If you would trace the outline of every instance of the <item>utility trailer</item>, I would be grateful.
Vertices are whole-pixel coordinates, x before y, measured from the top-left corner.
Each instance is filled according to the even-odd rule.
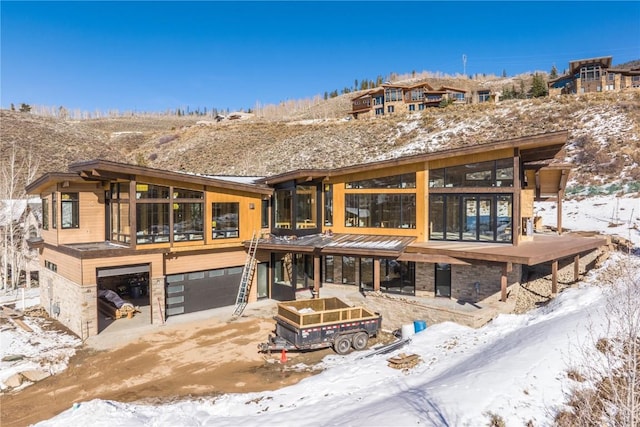
[[[363,307],[353,307],[338,298],[332,297],[284,302],[278,304],[277,308],[275,336],[269,335],[268,342],[257,345],[260,351],[267,352],[282,350],[311,350],[332,347],[336,353],[343,355],[349,352],[352,347],[356,350],[362,350],[366,348],[370,337],[375,337],[381,326],[382,318],[379,313],[372,312]]]

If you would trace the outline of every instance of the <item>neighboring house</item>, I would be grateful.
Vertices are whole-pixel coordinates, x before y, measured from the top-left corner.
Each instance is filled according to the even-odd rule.
[[[428,107],[439,107],[445,101],[455,104],[466,103],[468,98],[464,90],[451,87],[442,87],[436,90],[426,82],[411,84],[399,84],[385,83],[380,87],[369,90],[352,99],[352,109],[350,113],[353,118],[363,118],[402,113],[421,111]]]
[[[32,279],[38,280],[39,265],[37,251],[29,247],[29,242],[39,239],[41,219],[41,204],[39,199],[35,200],[17,199],[13,200],[0,200],[0,278],[3,282],[3,288],[12,288],[16,286],[32,287]],[[14,275],[14,271],[19,271],[18,277]]]
[[[582,59],[569,62],[569,66],[568,73],[548,82],[549,92],[549,96],[564,94],[579,94],[609,91],[613,91],[617,92],[631,88],[640,88],[640,67],[628,68],[622,68],[612,67],[612,56],[602,57]]]
[[[160,323],[165,317],[234,304],[253,235],[258,234],[257,265],[249,293],[249,302],[262,298],[290,301],[300,295],[319,295],[323,286],[340,284],[361,289],[428,299],[438,297],[475,303],[496,296],[506,301],[508,288],[519,283],[525,268],[550,262],[556,271],[559,260],[578,262],[578,255],[606,244],[604,238],[533,234],[533,200],[558,200],[558,223],[561,231],[562,197],[571,166],[551,162],[567,142],[567,132],[556,132],[334,169],[299,170],[246,183],[96,160],[71,165],[69,173],[48,173],[26,187],[29,193],[42,196],[44,212],[41,254],[41,300],[44,307],[80,336],[94,335],[101,330],[96,291],[101,287],[125,293],[150,313],[149,322]],[[551,279],[555,291],[557,274]]]

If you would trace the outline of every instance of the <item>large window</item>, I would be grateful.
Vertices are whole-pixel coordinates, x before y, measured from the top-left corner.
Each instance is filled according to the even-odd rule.
[[[275,228],[279,228],[290,229],[292,220],[292,212],[293,190],[278,190],[275,193],[274,202]]]
[[[49,229],[49,203],[47,198],[43,198],[42,201],[42,218],[43,224],[42,222],[42,227],[45,231]]]
[[[380,262],[380,289],[384,292],[415,295],[415,263],[411,262],[399,261],[391,259],[381,259]]]
[[[109,215],[109,227],[111,235],[111,240],[126,243],[130,243],[130,211],[129,188],[129,182],[125,183],[112,183],[110,187],[110,192],[108,195],[110,208]]]
[[[171,241],[202,240],[204,236],[204,208],[203,203],[204,193],[200,191],[142,183],[136,183],[136,242],[139,244],[167,242]]]
[[[492,161],[474,163],[438,169],[429,170],[429,185],[431,188],[452,187],[513,187],[513,159],[508,158]]]
[[[53,191],[52,196],[52,228],[55,229],[57,228],[57,218],[58,212],[57,193]]]
[[[587,81],[599,79],[601,74],[601,69],[600,65],[588,65],[590,66],[585,66],[581,68],[580,73],[580,78]]]
[[[342,256],[342,284],[355,285],[356,283],[356,279],[355,275],[356,271],[356,257],[348,256]]]
[[[345,227],[398,228],[415,228],[416,224],[416,211],[415,194],[399,193],[376,193],[372,194],[345,194]]]
[[[323,282],[332,283],[334,282],[334,256],[330,255],[326,255],[328,256],[323,257],[323,279],[322,277]]]
[[[318,198],[320,194],[318,184],[304,184],[276,190],[274,195],[273,212],[275,221],[274,228],[279,229],[305,230],[310,233],[318,228],[318,218],[321,212],[319,207]]]
[[[79,228],[79,195],[76,191],[75,193],[61,193],[61,227],[64,229],[75,228]]]
[[[333,226],[333,184],[324,184],[324,226]]]
[[[264,228],[269,228],[269,200],[264,200],[264,198],[261,202],[261,227]]]
[[[169,242],[170,238],[170,205],[167,203],[138,203],[136,206],[136,221],[137,227],[136,240],[137,244]]]
[[[390,102],[401,101],[403,100],[402,93],[402,89],[400,88],[386,88],[385,91],[385,102]]]
[[[429,204],[429,216],[430,230],[429,239],[434,240],[455,240],[503,242],[512,243],[512,219],[513,211],[511,194],[498,195],[492,194],[443,194],[430,195]]]
[[[354,181],[345,183],[345,188],[350,189],[373,189],[377,188],[384,189],[407,188],[416,188],[416,173],[409,173],[400,175],[382,177],[364,180]]]
[[[313,229],[317,228],[317,189],[315,185],[308,186],[302,185],[298,185],[296,188],[296,229]]]
[[[239,203],[212,203],[212,237],[216,239],[225,238],[235,238],[239,237]]]

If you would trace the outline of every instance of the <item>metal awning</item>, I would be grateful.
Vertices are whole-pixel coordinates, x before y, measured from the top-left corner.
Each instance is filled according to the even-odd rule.
[[[391,236],[356,234],[316,234],[316,235],[294,238],[289,236],[283,237],[272,237],[268,239],[260,239],[258,246],[259,250],[265,250],[310,253],[315,252],[324,255],[344,255],[384,257],[395,258],[399,256],[409,244],[415,241],[415,237],[399,236]]]

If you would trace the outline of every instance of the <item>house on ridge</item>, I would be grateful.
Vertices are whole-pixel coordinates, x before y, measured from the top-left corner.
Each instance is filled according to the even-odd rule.
[[[640,67],[624,68],[612,67],[612,56],[589,58],[570,61],[567,73],[548,82],[549,96],[553,96],[563,94],[575,94],[580,95],[586,93],[592,93],[610,91],[618,92],[624,90],[634,88],[640,88]]]

